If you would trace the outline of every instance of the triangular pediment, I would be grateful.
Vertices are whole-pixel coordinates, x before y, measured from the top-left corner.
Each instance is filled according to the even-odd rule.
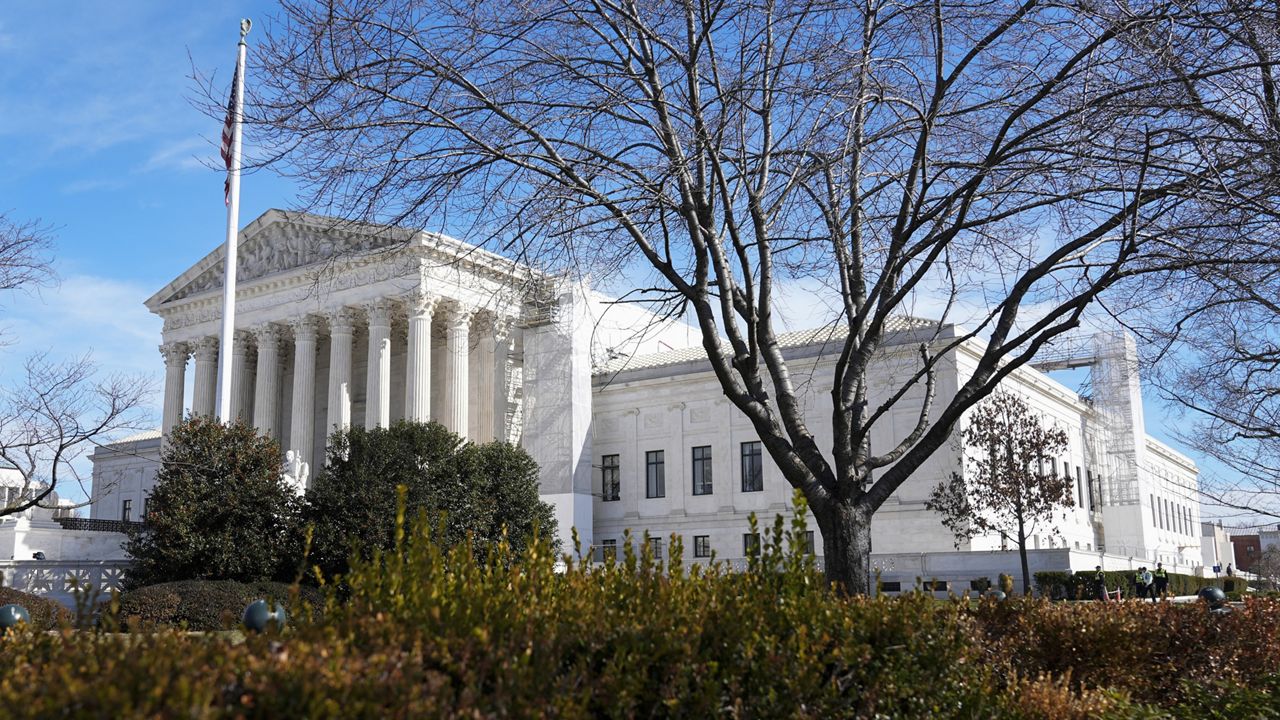
[[[349,257],[406,244],[421,233],[394,227],[356,224],[325,217],[273,209],[268,211],[244,228],[240,233],[237,246],[237,283],[246,283],[261,278],[324,263],[338,257]],[[226,246],[219,246],[147,300],[146,306],[154,311],[165,304],[220,289],[223,283]]]

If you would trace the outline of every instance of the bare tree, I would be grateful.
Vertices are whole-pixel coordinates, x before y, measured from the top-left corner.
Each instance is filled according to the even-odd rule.
[[[21,512],[34,507],[52,507],[60,482],[64,487],[71,482],[85,489],[79,462],[88,450],[120,431],[137,428],[142,421],[140,407],[150,389],[142,378],[116,375],[98,381],[95,367],[87,355],[64,361],[53,360],[46,354],[37,354],[26,360],[23,377],[12,378],[10,386],[0,389],[0,470],[16,471],[21,482],[0,489],[0,516]],[[49,256],[51,241],[46,228],[38,222],[13,222],[0,213],[0,291],[25,289],[54,280]]]
[[[805,493],[821,530],[828,577],[854,592],[868,589],[871,516],[946,439],[964,413],[1054,338],[1074,327],[1104,291],[1117,292],[1143,276],[1219,260],[1239,238],[1239,199],[1274,208],[1277,128],[1273,62],[1241,34],[1247,29],[1273,47],[1277,22],[1271,2],[1243,0],[940,2],[889,0],[534,0],[520,4],[479,0],[288,1],[255,55],[248,123],[261,159],[304,181],[311,206],[349,217],[440,228],[547,269],[624,274],[627,286],[694,318],[712,369],[728,399],[748,418],[784,477]],[[780,287],[799,279],[824,283],[837,306],[830,413],[834,441],[824,448],[813,433],[784,350],[774,306]],[[872,379],[896,319],[936,297],[935,331],[916,339],[912,371],[890,381]],[[953,393],[935,397],[937,371],[966,342],[978,356]],[[900,408],[915,414],[915,427],[892,446],[872,447],[872,432]]]
[[[1039,524],[1051,521],[1055,513],[1073,507],[1072,477],[1056,473],[1056,458],[1068,447],[1068,436],[1062,428],[1045,426],[1020,397],[1006,391],[997,391],[977,406],[967,418],[963,436],[965,449],[963,471],[938,484],[931,494],[927,507],[942,514],[942,523],[955,535],[957,545],[978,535],[994,533],[1017,546],[1021,564],[1024,594],[1031,594],[1031,582],[1027,553],[1028,538],[1037,531]]]
[[[1190,420],[1176,431],[1179,441],[1221,464],[1230,475],[1213,470],[1200,485],[1207,500],[1227,511],[1280,518],[1280,241],[1270,256],[1253,263],[1225,268],[1199,267],[1195,283],[1182,283],[1182,289],[1142,332],[1151,346],[1155,376],[1164,397]]]

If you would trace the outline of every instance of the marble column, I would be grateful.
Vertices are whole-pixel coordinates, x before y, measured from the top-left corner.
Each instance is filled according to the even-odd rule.
[[[345,308],[329,316],[330,336],[328,403],[328,412],[326,437],[336,430],[348,430],[351,422],[351,394],[353,338],[355,325],[355,314],[350,310]]]
[[[497,329],[496,318],[491,314],[483,324],[472,323],[477,334],[475,360],[477,366],[470,375],[475,385],[474,391],[475,403],[470,409],[471,422],[470,437],[477,442],[488,442],[494,440],[494,417],[495,398],[497,387],[494,383],[497,361]]]
[[[168,343],[160,346],[160,351],[164,358],[166,367],[164,400],[162,418],[162,433],[167,436],[171,429],[183,419],[185,378],[185,371],[190,352],[186,343]]]
[[[215,411],[216,389],[217,381],[218,339],[213,337],[203,337],[197,343],[194,351],[195,361],[195,373],[192,403],[192,415],[213,416]]]
[[[254,329],[258,346],[255,378],[253,423],[260,433],[279,440],[277,423],[279,415],[280,396],[279,381],[280,372],[279,355],[280,329],[271,324]]]
[[[366,411],[365,426],[367,430],[377,427],[388,427],[390,423],[390,393],[391,373],[390,304],[385,301],[379,301],[369,306],[368,347],[368,361],[366,391]]]
[[[469,389],[468,385],[469,373],[469,331],[473,313],[470,308],[455,305],[448,320],[446,339],[446,353],[444,413],[446,427],[465,438],[468,434],[469,426]]]
[[[249,368],[249,358],[251,353],[252,333],[242,330],[235,332],[232,356],[232,376],[231,417],[239,421],[248,422],[252,419],[253,385],[250,381]]]
[[[431,415],[431,377],[432,367],[431,358],[432,322],[437,298],[424,294],[415,294],[409,300],[408,319],[405,418],[414,422],[429,422]]]
[[[315,321],[307,316],[296,321],[292,325],[294,332],[294,356],[292,402],[289,443],[287,449],[292,450],[301,462],[313,464],[312,454],[314,431],[315,371],[318,328]]]

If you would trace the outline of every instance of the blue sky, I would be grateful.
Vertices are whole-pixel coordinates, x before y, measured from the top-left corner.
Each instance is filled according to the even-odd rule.
[[[141,305],[145,299],[224,240],[223,174],[215,166],[220,121],[205,116],[188,100],[195,94],[192,67],[226,85],[231,78],[240,17],[264,21],[275,8],[268,2],[177,3],[153,0],[132,2],[54,2],[7,5],[0,22],[0,208],[17,220],[41,219],[54,228],[58,285],[33,294],[0,298],[0,324],[13,344],[0,349],[0,383],[12,379],[25,354],[45,350],[64,356],[90,350],[105,371],[146,372],[158,386],[163,366],[157,350],[161,324]],[[269,208],[294,205],[292,184],[267,173],[256,173],[242,180],[242,226]],[[1149,433],[1168,442],[1168,428],[1175,422],[1149,393],[1145,403]],[[161,399],[156,393],[149,408],[157,418]]]
[[[0,297],[0,324],[14,344],[0,351],[0,379],[10,379],[24,355],[41,349],[69,355],[91,349],[104,370],[145,370],[159,377],[159,322],[144,309],[141,301],[222,241],[225,225],[221,172],[208,166],[216,159],[220,121],[203,116],[189,101],[195,90],[192,67],[228,84],[233,69],[240,17],[265,17],[271,4],[246,2],[186,3],[154,2],[64,2],[8,4],[0,19],[0,205],[14,220],[41,219],[53,228],[58,285],[33,295]],[[268,208],[289,205],[293,196],[288,183],[262,172],[245,178],[241,216],[246,223]]]

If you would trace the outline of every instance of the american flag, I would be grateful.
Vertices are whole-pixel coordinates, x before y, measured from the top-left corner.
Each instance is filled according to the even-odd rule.
[[[228,173],[224,182],[224,201],[225,205],[230,205],[230,172],[232,165],[232,150],[235,120],[235,111],[236,91],[239,70],[238,65],[233,75],[225,120],[221,137],[221,155]]]

